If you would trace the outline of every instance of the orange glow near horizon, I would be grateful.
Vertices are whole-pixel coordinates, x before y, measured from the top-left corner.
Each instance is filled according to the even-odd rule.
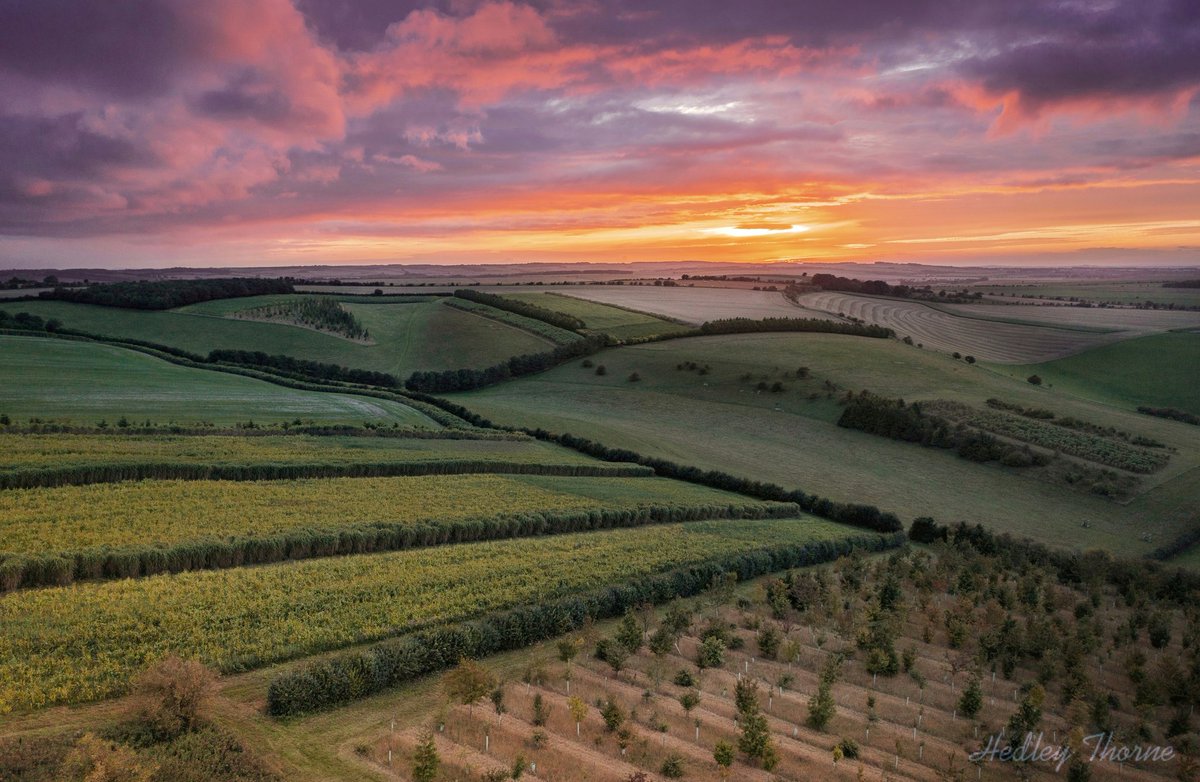
[[[71,41],[55,15],[34,4],[0,11],[0,24],[30,43],[13,59],[0,58],[0,266],[268,265],[377,262],[478,263],[533,261],[904,261],[945,264],[1087,262],[1101,259],[1200,264],[1200,77],[1186,43],[1200,33],[1200,7],[1179,17],[1156,13],[1160,0],[1068,3],[1049,12],[1036,0],[1012,0],[1021,8],[1000,14],[988,4],[942,21],[900,9],[746,0],[733,20],[712,0],[681,4],[561,0],[543,7],[516,0],[482,0],[364,9],[361,20],[289,0],[148,0],[172,29],[152,34],[105,5],[86,26],[113,31],[101,40]],[[1087,29],[1118,30],[1102,40],[1087,37]]]

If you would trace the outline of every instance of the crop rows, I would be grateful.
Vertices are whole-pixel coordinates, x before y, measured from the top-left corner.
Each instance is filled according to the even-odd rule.
[[[994,410],[984,410],[953,402],[940,401],[921,403],[925,411],[962,421],[973,427],[1101,464],[1138,473],[1150,473],[1163,467],[1169,460],[1168,454],[1136,447],[1116,440],[1022,416],[1013,415]]]
[[[606,508],[632,508],[644,504],[744,504],[746,499],[729,493],[657,478],[548,478],[468,475],[391,478],[358,478],[257,482],[199,481],[151,481],[0,492],[0,537],[5,554],[29,554],[133,545],[168,545],[192,540],[268,536],[302,528],[343,528],[358,524],[418,522],[435,519],[443,523],[507,513],[584,511]]]
[[[893,328],[900,337],[908,336],[927,347],[947,352],[958,351],[985,360],[1001,363],[1033,363],[1066,356],[1112,340],[1112,336],[1066,329],[997,321],[952,314],[918,302],[867,297],[835,292],[821,292],[802,295],[799,302],[806,307],[859,319],[867,323]]]
[[[0,713],[107,697],[123,690],[133,672],[170,653],[194,656],[224,671],[233,671],[465,619],[527,603],[542,603],[555,598],[749,550],[846,538],[846,528],[818,521],[768,520],[703,522],[521,540],[470,544],[430,550],[317,560],[276,566],[193,573],[14,593],[0,600]]]

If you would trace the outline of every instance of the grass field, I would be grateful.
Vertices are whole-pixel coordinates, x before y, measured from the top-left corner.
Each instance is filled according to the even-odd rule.
[[[1027,363],[1070,355],[1118,337],[1095,330],[1073,326],[1049,327],[1013,322],[1012,311],[1018,308],[990,308],[989,317],[960,315],[940,306],[932,306],[921,302],[863,296],[834,292],[804,294],[800,299],[806,306],[834,314],[845,315],[894,329],[899,337],[908,337],[930,349],[972,355],[978,359],[1002,363]]]
[[[814,520],[702,522],[457,546],[438,549],[317,560],[283,565],[186,574],[16,593],[0,599],[0,622],[7,630],[0,638],[0,713],[99,698],[121,692],[133,672],[169,653],[195,656],[225,671],[235,670],[389,636],[424,626],[456,620],[523,603],[542,600],[757,547],[843,538],[853,529]]]
[[[409,303],[381,303],[351,299],[344,306],[370,333],[375,344],[363,345],[332,335],[292,325],[242,320],[222,315],[274,302],[280,297],[266,296],[210,302],[180,311],[138,311],[63,302],[25,302],[9,305],[0,304],[0,308],[14,313],[23,311],[62,321],[66,327],[106,336],[131,338],[172,346],[203,355],[214,349],[236,349],[288,355],[297,358],[391,373],[402,378],[414,371],[491,366],[513,355],[545,351],[552,343],[517,328],[447,306],[438,300]]]
[[[818,493],[836,500],[871,503],[909,519],[926,514],[944,521],[969,520],[1068,547],[1099,546],[1128,553],[1148,551],[1194,524],[1196,496],[1200,495],[1200,448],[1190,427],[1085,401],[1054,388],[1033,386],[937,353],[890,341],[821,334],[762,334],[695,338],[608,350],[591,358],[608,370],[602,377],[575,362],[532,378],[454,397],[456,401],[496,421],[585,436],[613,446]],[[967,462],[948,452],[885,439],[837,427],[839,394],[866,389],[907,400],[943,398],[979,406],[992,396],[1155,438],[1179,449],[1166,468],[1145,479],[1143,493],[1126,506],[1039,480],[1011,469]],[[685,360],[710,367],[706,375],[675,368]],[[786,389],[780,393],[758,392],[757,383],[778,381]],[[793,374],[800,365],[810,368],[811,377],[798,381]],[[626,379],[635,371],[643,379],[635,384]]]
[[[697,325],[707,321],[741,317],[758,319],[771,317],[798,318],[812,317],[829,318],[827,313],[794,305],[779,292],[724,288],[698,287],[617,286],[576,286],[564,295],[656,314]]]
[[[28,468],[70,467],[87,465],[179,463],[216,465],[285,464],[348,464],[391,462],[427,462],[494,459],[517,464],[595,464],[593,460],[574,451],[534,440],[470,439],[431,439],[398,437],[290,435],[242,436],[214,435],[0,434],[0,471]]]
[[[1066,358],[1043,363],[997,368],[1003,372],[1019,379],[1036,373],[1057,390],[1127,408],[1140,406],[1173,407],[1200,415],[1200,386],[1197,382],[1200,365],[1200,333],[1171,333],[1147,336],[1100,347]]]
[[[530,303],[578,318],[584,322],[589,332],[608,334],[618,339],[632,339],[680,332],[688,327],[661,318],[560,293],[506,293],[506,297]]]
[[[659,478],[569,477],[478,475],[396,477],[392,478],[345,478],[250,482],[206,481],[147,481],[0,491],[0,552],[29,554],[123,545],[167,545],[196,540],[267,536],[300,528],[335,529],[360,524],[435,521],[441,522],[527,512],[581,511],[604,508],[628,508],[654,503],[693,506],[744,504],[747,498],[705,487]]]
[[[418,427],[437,428],[437,424],[419,412],[396,402],[352,395],[301,391],[231,374],[179,366],[139,352],[93,343],[33,337],[0,336],[0,361],[9,380],[0,385],[0,411],[19,421],[34,417],[57,420],[67,419],[90,426],[103,419],[111,425],[124,415],[132,421],[232,424],[251,420],[261,423],[301,420],[310,422],[359,424],[368,420]]]
[[[1164,288],[1160,282],[1098,282],[1056,282],[1004,285],[989,285],[985,284],[969,286],[972,291],[980,291],[992,296],[1003,294],[1001,298],[1018,297],[1076,298],[1097,302],[1106,302],[1120,304],[1140,304],[1148,301],[1163,304],[1174,304],[1178,306],[1200,306],[1200,289]]]

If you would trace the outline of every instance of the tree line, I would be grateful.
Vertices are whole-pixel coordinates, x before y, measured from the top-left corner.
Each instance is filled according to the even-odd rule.
[[[493,366],[481,369],[468,368],[439,371],[418,371],[413,373],[403,385],[407,390],[428,393],[448,393],[473,390],[515,378],[548,370],[566,361],[594,353],[609,345],[607,337],[600,335],[589,335],[567,344],[558,345],[551,350],[539,353],[514,356]]]
[[[701,335],[733,334],[767,332],[812,332],[842,334],[874,338],[887,338],[894,337],[895,333],[892,329],[881,326],[842,322],[816,318],[766,318],[760,319],[732,318],[705,322],[696,332],[670,335],[671,337]]]
[[[579,318],[527,302],[471,289],[459,289],[454,291],[455,297],[475,302],[544,322],[562,329],[577,332],[585,328],[586,324]]]
[[[113,307],[148,310],[164,310],[206,301],[271,294],[294,294],[293,282],[284,278],[224,278],[218,279],[138,281],[95,284],[82,289],[61,287],[39,294],[41,298]]]
[[[1025,446],[1010,445],[989,434],[953,422],[946,418],[925,412],[918,401],[910,404],[901,399],[892,399],[876,395],[864,390],[857,395],[848,393],[844,400],[845,406],[836,425],[896,440],[920,444],[924,446],[955,450],[959,457],[976,462],[998,461],[1006,466],[1021,467],[1048,464],[1048,457]]]
[[[1178,421],[1192,425],[1200,425],[1200,417],[1192,413],[1174,408],[1159,408],[1147,406],[1140,406],[1136,409],[1141,413],[1149,415]]]
[[[269,683],[266,712],[275,717],[294,716],[339,706],[404,683],[417,677],[455,666],[464,659],[473,659],[530,645],[579,628],[592,621],[620,616],[630,609],[698,594],[732,573],[741,581],[778,571],[830,561],[857,549],[876,551],[901,545],[903,534],[782,546],[737,554],[555,600],[522,606],[472,621],[420,632],[386,641],[362,651],[339,654],[281,673]]]
[[[377,522],[334,528],[299,528],[268,536],[191,540],[167,546],[152,545],[96,548],[36,555],[0,555],[0,594],[19,589],[67,585],[78,581],[134,578],[196,570],[221,569],[324,557],[365,554],[464,543],[704,520],[786,518],[797,514],[794,504],[746,504],[646,505],[633,508],[606,508],[577,511],[526,512],[451,521],[403,522]]]
[[[55,487],[148,480],[201,480],[252,481],[366,477],[404,477],[432,475],[489,474],[520,474],[570,476],[646,477],[654,474],[650,468],[638,465],[580,464],[526,464],[512,461],[483,459],[473,460],[458,459],[402,462],[307,464],[205,464],[192,462],[91,464],[60,467],[7,469],[0,472],[0,490]]]
[[[1025,539],[1017,539],[1007,533],[997,533],[978,524],[972,525],[962,522],[952,525],[943,525],[928,517],[914,519],[909,532],[909,539],[914,543],[941,544],[998,558],[1009,572],[1023,572],[1032,566],[1046,569],[1062,584],[1078,588],[1096,580],[1113,585],[1130,606],[1140,599],[1160,601],[1184,608],[1194,606],[1196,594],[1200,589],[1200,574],[1165,565],[1151,559],[1118,558],[1104,550],[1075,551],[1053,548]]]

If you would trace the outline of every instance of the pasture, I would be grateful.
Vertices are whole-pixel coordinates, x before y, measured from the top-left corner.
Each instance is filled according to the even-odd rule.
[[[936,352],[889,341],[820,334],[759,334],[694,338],[606,350],[591,359],[607,371],[602,377],[577,362],[513,383],[454,396],[456,401],[496,422],[572,433],[612,446],[817,493],[841,501],[869,502],[907,519],[928,514],[944,521],[965,519],[1058,545],[1146,552],[1194,525],[1195,498],[1200,490],[1200,450],[1188,426],[1109,408],[1045,386],[1039,388]],[[1009,468],[965,462],[949,452],[888,440],[837,427],[838,395],[865,389],[904,399],[947,399],[980,406],[991,396],[1039,407],[1154,438],[1178,449],[1167,467],[1144,480],[1142,493],[1126,505],[1036,479]],[[705,374],[676,367],[683,361],[708,369]],[[759,382],[783,387],[779,393],[759,389]],[[809,368],[809,377],[797,380],[794,372],[801,366]]]
[[[1146,336],[1092,349],[1079,354],[1049,362],[996,368],[1012,377],[1026,377],[1035,373],[1056,390],[1130,409],[1142,405],[1154,407],[1173,407],[1200,415],[1200,386],[1197,382],[1200,364],[1200,333],[1181,332]]]
[[[297,390],[246,377],[176,365],[146,354],[102,344],[48,338],[0,336],[0,358],[7,380],[0,385],[0,412],[20,421],[37,418],[93,425],[102,420],[113,426],[122,416],[135,423],[148,419],[158,423],[233,425],[240,422],[279,423],[300,420],[311,423],[360,425],[365,419],[407,427],[439,428],[437,424],[417,411],[398,402],[348,394],[321,393]]]
[[[370,333],[374,344],[361,344],[333,335],[294,325],[246,320],[223,315],[273,303],[280,297],[268,296],[210,302],[176,311],[138,311],[54,301],[0,305],[0,309],[59,319],[66,327],[104,336],[144,340],[204,355],[215,349],[258,351],[314,361],[390,373],[402,379],[413,371],[489,366],[514,355],[545,351],[552,342],[512,326],[446,305],[439,300],[393,303],[348,299],[344,306]]]

